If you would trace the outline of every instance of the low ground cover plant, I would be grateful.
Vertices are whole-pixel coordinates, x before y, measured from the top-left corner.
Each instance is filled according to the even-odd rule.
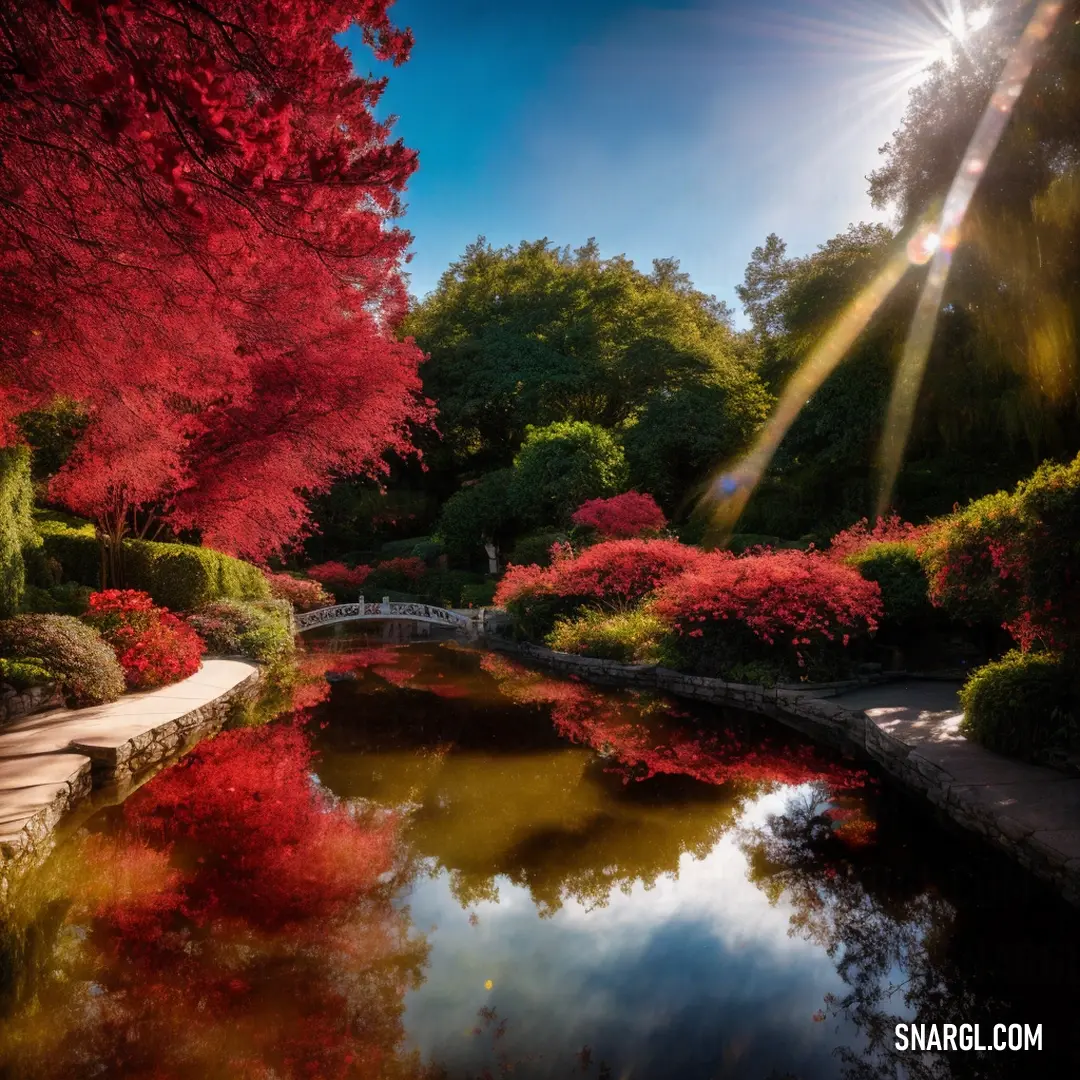
[[[188,624],[199,634],[210,652],[222,655],[243,655],[264,663],[273,664],[283,661],[293,654],[294,646],[290,623],[290,612],[283,601],[246,602],[242,601],[218,601],[203,606],[187,617]]]
[[[198,670],[205,647],[196,630],[177,616],[156,605],[148,594],[137,590],[105,590],[91,595],[85,621],[97,631],[113,650],[123,670],[127,686],[132,689],[150,689],[186,678]]]
[[[671,627],[644,606],[624,612],[607,612],[588,608],[576,617],[559,619],[545,641],[553,650],[635,664],[668,664],[676,659],[671,644]]]
[[[22,614],[0,622],[0,654],[9,660],[29,662],[55,676],[70,706],[93,705],[115,700],[125,691],[125,675],[114,651],[94,628],[71,616],[48,614]]]

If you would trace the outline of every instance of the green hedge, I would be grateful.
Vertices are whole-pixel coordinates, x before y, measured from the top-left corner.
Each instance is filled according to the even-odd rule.
[[[221,599],[270,600],[269,586],[261,571],[253,565],[211,549],[180,544],[133,540],[125,542],[125,586],[148,592],[158,604],[175,611],[189,611],[204,604]]]
[[[964,713],[961,729],[966,736],[999,753],[1031,760],[1054,749],[1066,749],[1076,741],[1076,687],[1073,672],[1057,655],[1044,653],[1024,653],[1014,650],[1000,660],[976,669],[959,694]]]
[[[269,586],[261,571],[255,566],[212,549],[176,543],[161,543],[142,540],[124,541],[125,587],[142,590],[150,594],[156,603],[173,611],[186,611],[219,599],[270,600]],[[96,589],[100,587],[100,547],[91,523],[54,511],[39,511],[35,516],[37,528],[42,537],[47,555],[57,560],[63,568],[64,579]]]
[[[30,467],[30,452],[25,446],[0,448],[0,618],[18,612],[22,601],[26,578],[23,552],[25,548],[39,543],[33,526],[32,511],[32,487]]]
[[[856,569],[864,579],[879,583],[886,620],[898,624],[907,624],[928,618],[934,613],[929,599],[926,573],[914,545],[903,542],[876,542],[867,545],[864,549],[848,557],[845,561]]]
[[[34,521],[37,531],[42,539],[46,555],[60,563],[65,580],[96,589],[100,587],[101,551],[93,525],[89,522],[52,510],[37,510],[34,514]]]

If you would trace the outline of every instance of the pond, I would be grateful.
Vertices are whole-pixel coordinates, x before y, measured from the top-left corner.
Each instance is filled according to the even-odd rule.
[[[21,900],[25,916],[0,1017],[0,1077],[27,1080],[68,1077],[241,1078],[539,1078],[814,1080],[830,1077],[1009,1077],[1077,1075],[1080,930],[1075,914],[995,853],[935,823],[875,777],[768,720],[649,694],[595,688],[448,641],[401,645],[337,636],[310,645],[291,715],[212,738],[67,838]],[[1042,1051],[905,1054],[894,1049],[893,1027],[900,1022],[979,1023],[986,1043],[995,1023],[1042,1025]]]

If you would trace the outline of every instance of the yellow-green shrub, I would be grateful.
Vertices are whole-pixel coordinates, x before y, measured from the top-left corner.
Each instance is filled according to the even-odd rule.
[[[142,590],[150,594],[156,603],[175,611],[188,611],[207,603],[221,599],[270,600],[270,587],[261,571],[253,565],[211,549],[189,545],[131,540],[124,544],[125,587]]]
[[[555,628],[546,638],[547,645],[558,651],[579,654],[626,663],[661,664],[671,660],[670,629],[663,621],[643,607],[628,611],[613,613],[587,609],[575,618],[561,618],[556,621]]]
[[[25,585],[24,547],[39,543],[32,522],[32,490],[29,450],[24,446],[0,448],[0,618],[19,611]]]

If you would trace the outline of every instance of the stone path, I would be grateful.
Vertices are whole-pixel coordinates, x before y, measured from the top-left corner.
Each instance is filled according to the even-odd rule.
[[[901,681],[862,687],[830,699],[839,707],[866,715],[866,750],[892,772],[924,792],[928,798],[961,824],[976,830],[1008,850],[1032,870],[1056,881],[1069,899],[1080,903],[1080,780],[1055,770],[1013,761],[969,741],[958,731],[962,714],[956,697],[960,684],[931,681]]]
[[[221,703],[230,701],[245,684],[253,686],[258,677],[258,666],[243,660],[212,659],[205,661],[197,673],[182,681],[153,691],[131,694],[109,704],[76,710],[60,709],[32,715],[0,729],[0,871],[7,860],[18,859],[45,839],[64,815],[97,784],[132,775],[174,753],[198,729],[225,718]]]

